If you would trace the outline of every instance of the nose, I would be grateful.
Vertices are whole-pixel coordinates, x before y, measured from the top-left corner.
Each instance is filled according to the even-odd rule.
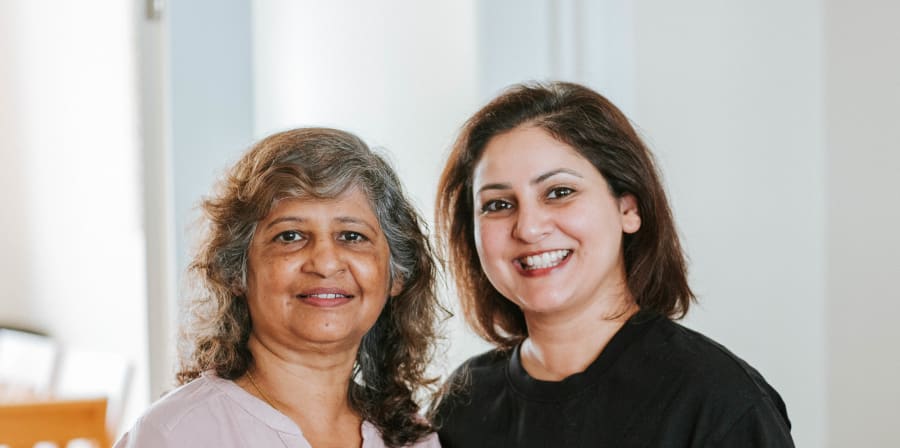
[[[526,243],[535,243],[540,241],[552,232],[553,226],[550,211],[546,209],[539,204],[530,204],[520,203],[517,210],[516,221],[513,228],[513,237]]]
[[[301,265],[301,272],[318,276],[322,278],[328,278],[345,270],[346,266],[339,250],[334,241],[327,239],[312,241],[307,248],[307,256]]]

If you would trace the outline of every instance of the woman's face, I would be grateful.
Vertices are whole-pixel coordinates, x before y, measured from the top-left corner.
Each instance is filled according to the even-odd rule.
[[[246,295],[253,325],[254,336],[269,347],[276,344],[289,348],[310,347],[354,348],[376,321],[389,296],[400,293],[403,282],[390,280],[389,249],[386,239],[366,196],[357,189],[351,189],[335,199],[282,199],[258,224],[248,250],[248,274]]]
[[[571,147],[555,139],[542,129],[534,127],[521,127],[494,137],[489,141],[473,173],[474,224],[477,252],[487,277],[499,292],[522,309],[526,316],[553,314],[563,316],[586,311],[589,307],[612,301],[629,300],[622,248],[623,233],[634,233],[640,228],[640,222],[635,199],[630,194],[618,199],[612,195],[605,180],[595,167]]]

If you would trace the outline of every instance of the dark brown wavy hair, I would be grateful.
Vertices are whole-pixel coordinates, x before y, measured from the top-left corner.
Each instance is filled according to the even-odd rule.
[[[431,388],[436,380],[428,376],[426,369],[434,355],[437,317],[444,312],[435,294],[435,268],[432,248],[423,231],[424,225],[389,164],[353,134],[333,129],[305,128],[278,133],[260,141],[237,162],[220,182],[216,194],[202,201],[207,227],[205,236],[189,268],[200,292],[189,303],[190,317],[183,329],[181,365],[176,378],[181,385],[196,378],[204,371],[212,370],[222,378],[235,379],[244,374],[253,361],[247,343],[253,325],[245,297],[234,292],[245,290],[249,244],[258,222],[266,216],[278,200],[286,198],[333,198],[350,188],[360,188],[367,196],[388,242],[392,278],[403,278],[403,291],[398,295],[390,298],[374,325],[362,339],[348,391],[350,405],[361,417],[377,426],[388,446],[402,446],[417,441],[433,430],[428,422],[417,416],[420,408],[416,398],[425,389]]]
[[[465,123],[452,149],[439,182],[436,204],[436,233],[439,249],[455,281],[466,321],[480,336],[502,349],[512,348],[527,336],[528,332],[522,311],[494,288],[484,273],[476,251],[472,183],[473,172],[488,142],[495,136],[523,126],[537,127],[570,146],[593,164],[607,182],[614,196],[633,195],[637,201],[642,225],[636,233],[623,235],[623,247],[628,287],[640,308],[674,318],[684,317],[694,297],[687,281],[686,263],[663,186],[652,156],[622,112],[603,96],[584,86],[564,82],[516,84],[487,104]]]

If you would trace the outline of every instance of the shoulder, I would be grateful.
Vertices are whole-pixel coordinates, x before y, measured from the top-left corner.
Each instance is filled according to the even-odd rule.
[[[680,372],[690,377],[698,386],[716,387],[746,394],[764,396],[777,394],[758,371],[724,346],[703,334],[667,319],[660,319],[645,342],[644,349],[657,352],[659,362],[673,372]]]
[[[506,367],[513,350],[505,350],[493,349],[470,358],[457,367],[451,376],[466,375],[470,375],[474,374],[480,376],[484,374],[490,375],[499,371],[503,371]]]
[[[465,361],[450,374],[445,385],[445,389],[449,388],[448,392],[457,392],[474,388],[478,388],[488,385],[492,386],[504,381],[509,360],[513,353],[513,350],[502,350],[494,349],[472,357]]]
[[[215,415],[230,407],[222,405],[228,398],[223,386],[230,381],[209,375],[205,375],[171,391],[151,406],[138,420],[133,427],[116,446],[168,446],[175,441],[182,440],[184,434],[192,434],[205,433],[204,428],[214,431],[217,425]],[[214,408],[218,412],[209,412]]]
[[[778,393],[756,369],[722,345],[707,336],[667,319],[660,319],[653,323],[645,338],[636,345],[638,356],[631,359],[641,361],[631,365],[644,371],[634,375],[657,387],[654,392],[655,400],[667,402],[670,416],[683,416],[696,423],[708,422],[709,436],[713,439],[724,437],[728,431],[741,431],[741,427],[768,426],[776,425],[789,433],[790,425],[785,404]]]
[[[453,410],[479,400],[478,397],[483,394],[501,390],[506,381],[506,370],[512,350],[505,351],[494,349],[470,358],[457,367],[448,377],[442,387],[436,402],[432,407],[431,414],[437,424],[446,419]]]
[[[142,421],[155,424],[169,429],[173,429],[195,414],[207,407],[215,405],[226,396],[221,384],[229,381],[214,376],[204,375],[172,391],[151,406],[142,418]]]

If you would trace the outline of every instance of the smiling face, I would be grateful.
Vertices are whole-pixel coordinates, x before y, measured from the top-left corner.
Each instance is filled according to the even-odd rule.
[[[641,225],[634,196],[628,195],[616,198],[599,172],[590,162],[569,146],[555,139],[542,129],[534,127],[520,127],[494,137],[489,141],[473,173],[474,226],[477,252],[485,274],[499,292],[521,308],[527,318],[537,315],[575,315],[595,306],[616,306],[631,300],[627,287],[622,245],[623,233],[635,233]]]
[[[248,250],[248,270],[246,295],[253,325],[253,336],[268,346],[275,344],[292,348],[322,344],[336,344],[342,348],[356,348],[365,333],[374,325],[389,295],[397,295],[402,287],[401,281],[390,282],[389,246],[366,196],[357,189],[353,188],[333,199],[283,199],[258,223]]]

